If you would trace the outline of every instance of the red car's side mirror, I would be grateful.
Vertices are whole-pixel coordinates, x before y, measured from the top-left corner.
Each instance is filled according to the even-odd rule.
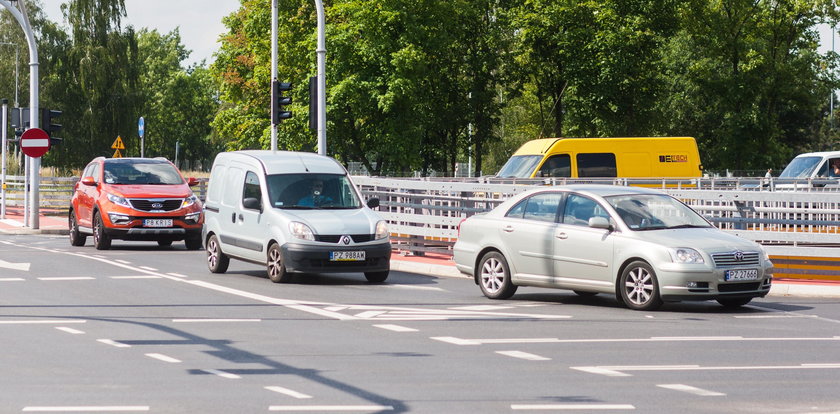
[[[89,186],[94,186],[97,184],[95,180],[92,176],[86,176],[88,177],[83,177],[80,182],[84,185]]]
[[[199,184],[199,180],[197,178],[193,177],[189,177],[188,179],[187,177],[187,182],[188,186],[195,186]]]

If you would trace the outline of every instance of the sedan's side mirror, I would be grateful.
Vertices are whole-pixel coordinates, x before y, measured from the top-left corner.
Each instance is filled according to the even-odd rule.
[[[589,227],[606,229],[609,230],[612,228],[609,222],[608,218],[600,216],[594,216],[589,219],[588,223]]]
[[[262,211],[261,210],[261,203],[259,199],[254,197],[248,197],[243,199],[243,207],[247,209],[258,210]]]
[[[375,197],[371,198],[367,201],[367,206],[372,209],[380,206],[380,202],[379,198]]]

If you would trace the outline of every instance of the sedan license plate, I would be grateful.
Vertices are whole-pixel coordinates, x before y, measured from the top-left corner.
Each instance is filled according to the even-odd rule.
[[[743,270],[727,270],[725,273],[725,281],[733,281],[754,280],[758,278],[758,271],[755,269],[747,269]]]
[[[365,251],[334,251],[330,253],[330,261],[365,261]]]
[[[143,221],[144,227],[172,227],[173,223],[173,219],[147,219]]]

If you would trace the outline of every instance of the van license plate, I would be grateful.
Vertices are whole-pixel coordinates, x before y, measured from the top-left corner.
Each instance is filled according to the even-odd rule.
[[[725,273],[725,280],[729,281],[754,280],[758,278],[758,273],[756,269],[747,269],[745,270],[727,270]]]
[[[173,223],[173,219],[146,219],[143,223],[144,227],[172,227]]]
[[[334,251],[330,253],[330,261],[365,261],[365,251]]]

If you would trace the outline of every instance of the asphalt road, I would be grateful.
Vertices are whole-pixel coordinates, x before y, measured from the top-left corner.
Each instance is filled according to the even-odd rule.
[[[430,413],[592,412],[634,411],[648,413],[840,413],[840,305],[836,299],[768,297],[732,312],[712,302],[667,304],[658,312],[632,312],[605,295],[585,299],[567,291],[525,288],[507,302],[486,300],[470,279],[438,277],[393,271],[386,284],[369,284],[358,274],[297,276],[290,284],[271,284],[260,266],[233,261],[227,274],[218,275],[207,272],[202,251],[185,251],[181,242],[168,249],[152,243],[115,242],[111,251],[97,251],[90,245],[72,248],[65,237],[37,235],[0,235],[0,412],[104,412],[229,413],[293,412]]]

